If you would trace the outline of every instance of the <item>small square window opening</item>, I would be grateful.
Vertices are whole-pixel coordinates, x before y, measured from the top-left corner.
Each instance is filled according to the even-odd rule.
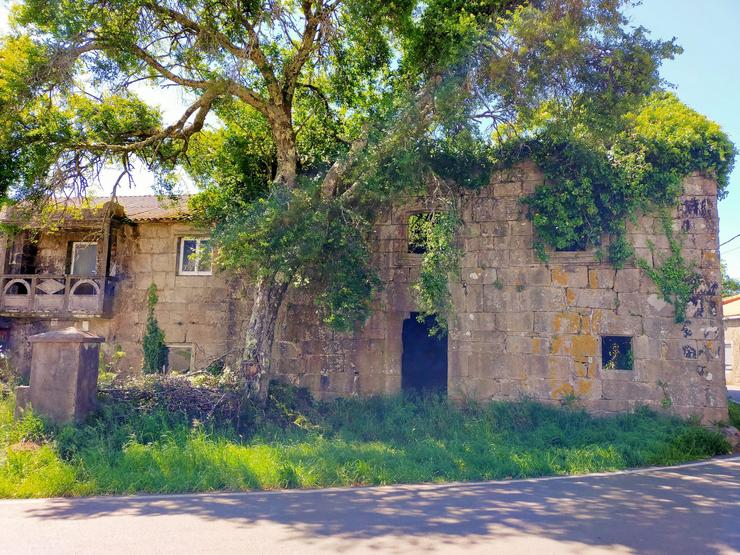
[[[583,252],[587,250],[587,239],[581,238],[567,245],[560,247],[556,247],[555,250],[557,252]]]
[[[411,214],[408,219],[407,228],[408,252],[414,254],[423,254],[427,252],[428,248],[428,243],[433,223],[433,214],[429,213]]]
[[[633,362],[632,337],[626,336],[602,336],[602,368],[606,370],[633,370]]]
[[[167,370],[170,372],[175,372],[182,373],[190,371],[192,367],[192,346],[188,344],[182,345],[167,345]]]

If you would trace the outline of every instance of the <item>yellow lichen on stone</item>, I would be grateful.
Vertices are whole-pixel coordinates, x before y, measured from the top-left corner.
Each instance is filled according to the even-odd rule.
[[[566,382],[555,388],[551,392],[551,399],[562,399],[566,397],[576,395],[573,387],[570,383]]]
[[[599,333],[600,326],[603,315],[603,310],[594,310],[590,317],[590,325],[587,331],[591,333]]]
[[[586,397],[591,392],[593,385],[593,380],[583,379],[585,380],[579,380],[575,392],[576,396],[581,397]]]
[[[588,273],[588,277],[589,287],[592,289],[597,289],[599,286],[598,273],[594,270],[589,270]]]
[[[540,353],[542,348],[542,340],[539,338],[532,338],[532,342],[531,346],[533,354],[534,353]]]
[[[598,352],[598,341],[596,337],[589,335],[577,335],[572,338],[571,343],[572,346],[571,353],[574,359],[580,362],[587,362],[592,357],[596,356]]]
[[[562,336],[555,336],[552,341],[550,352],[553,354],[570,354],[570,345],[566,337]]]
[[[581,324],[581,318],[579,314],[570,312],[559,312],[554,317],[553,331],[557,333],[570,333],[574,334],[579,332]]]
[[[566,300],[569,306],[574,304],[576,299],[576,295],[575,291],[571,288],[570,288],[566,290]]]
[[[562,286],[567,287],[569,282],[568,278],[568,274],[563,269],[559,267],[553,268],[551,273],[552,279],[553,284]]]

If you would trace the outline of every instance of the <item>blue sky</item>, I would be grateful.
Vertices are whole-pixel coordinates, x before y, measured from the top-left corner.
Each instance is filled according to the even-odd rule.
[[[684,48],[684,53],[663,66],[661,73],[664,78],[675,86],[675,91],[685,103],[719,123],[736,144],[740,144],[740,57],[740,0],[705,0],[701,3],[694,0],[644,0],[643,4],[629,9],[628,14],[634,24],[646,27],[654,38],[669,39],[676,36],[677,43]],[[740,167],[732,174],[728,197],[719,204],[721,243],[740,233]],[[731,275],[740,277],[740,237],[722,248],[722,256]],[[151,95],[150,99],[165,108],[179,103],[172,90],[163,93],[159,91]],[[7,12],[6,3],[0,4],[0,32],[4,29]],[[134,193],[146,192],[151,180],[142,179]]]
[[[719,123],[734,142],[740,146],[740,33],[740,0],[706,0],[699,2],[692,0],[644,0],[643,4],[630,10],[629,14],[633,22],[650,30],[652,37],[667,39],[675,37],[684,50],[683,54],[665,64],[661,72],[662,76],[676,87],[675,91],[685,103]],[[731,179],[728,197],[719,203],[720,225],[720,243],[740,233],[740,156]],[[740,237],[721,248],[722,258],[727,263],[729,274],[740,278]]]

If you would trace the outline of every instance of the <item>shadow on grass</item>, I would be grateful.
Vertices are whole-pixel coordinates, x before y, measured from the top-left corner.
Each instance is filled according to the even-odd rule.
[[[495,539],[515,538],[527,535],[559,541],[613,548],[620,546],[639,553],[718,553],[740,551],[740,458],[685,468],[652,472],[503,483],[408,486],[346,490],[291,491],[267,493],[180,495],[168,497],[57,499],[25,508],[26,515],[38,519],[85,519],[118,516],[149,517],[187,515],[208,521],[226,521],[241,527],[271,522],[287,527],[287,539],[309,544],[332,542],[337,550],[349,549],[353,541],[394,538],[391,547],[401,553],[411,547],[444,552],[447,547],[480,544]]]

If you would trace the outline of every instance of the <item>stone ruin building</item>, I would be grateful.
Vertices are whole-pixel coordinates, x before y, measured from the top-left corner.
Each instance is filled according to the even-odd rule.
[[[696,173],[684,179],[684,193],[672,215],[675,229],[681,232],[684,256],[695,263],[704,281],[688,308],[686,322],[676,324],[674,306],[664,301],[655,283],[634,264],[618,269],[596,259],[594,250],[549,252],[549,261],[543,263],[535,252],[533,228],[520,199],[543,183],[543,174],[530,161],[494,174],[488,187],[461,196],[463,222],[458,240],[464,252],[460,277],[450,284],[454,305],[447,338],[429,337],[426,323],[418,323],[412,284],[418,276],[422,255],[408,243],[409,219],[430,210],[423,198],[394,208],[377,220],[373,238],[374,260],[385,286],[374,302],[374,313],[352,334],[335,333],[321,325],[308,292],[291,290],[280,314],[274,347],[273,372],[278,379],[309,388],[316,396],[369,395],[425,387],[446,391],[452,398],[517,399],[526,396],[547,402],[574,402],[597,414],[625,411],[642,404],[714,421],[727,418],[718,243],[717,187],[713,179]],[[186,198],[175,204],[160,203],[155,197],[119,197],[115,204],[84,211],[81,218],[64,218],[56,231],[15,233],[2,242],[0,259],[5,265],[0,286],[0,339],[16,365],[25,373],[30,368],[28,335],[71,326],[105,337],[104,352],[123,351],[117,368],[136,373],[141,369],[141,343],[146,320],[146,289],[154,282],[160,294],[155,313],[167,339],[170,371],[199,370],[221,361],[232,362],[239,352],[250,307],[250,294],[239,279],[211,268],[207,255],[196,262],[189,253],[209,251],[208,231],[189,224]],[[646,215],[628,224],[629,240],[643,260],[662,259],[669,247],[658,218]]]

